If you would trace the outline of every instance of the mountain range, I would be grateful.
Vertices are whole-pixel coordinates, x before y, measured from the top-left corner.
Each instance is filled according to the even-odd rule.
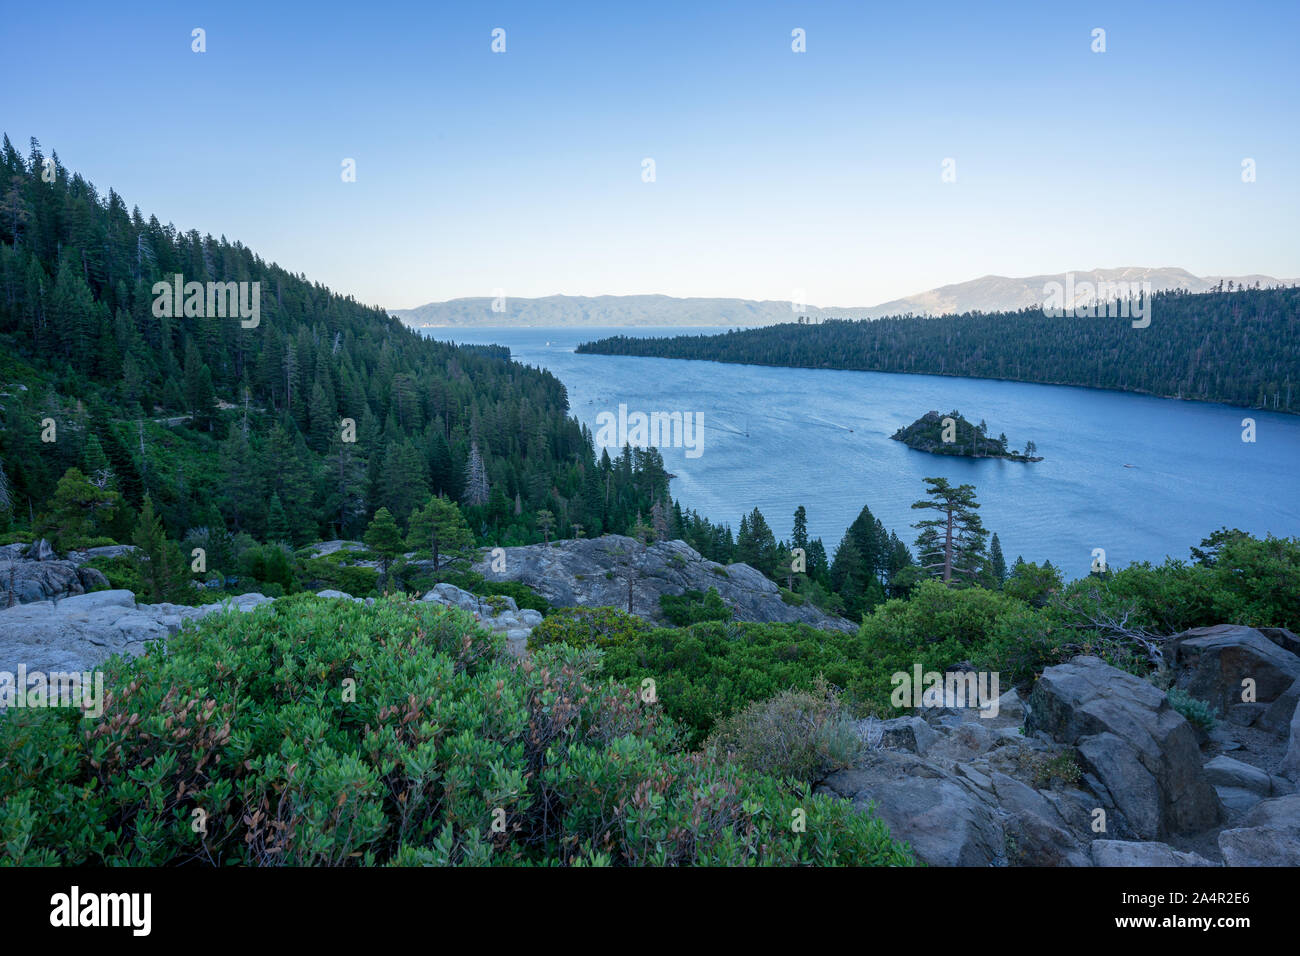
[[[933,316],[974,311],[1010,311],[1043,304],[1045,283],[1065,281],[1065,274],[1018,277],[990,275],[866,307],[805,307],[805,312],[795,312],[790,301],[729,298],[679,298],[663,295],[553,296],[496,300],[490,297],[461,298],[426,304],[412,309],[390,310],[391,314],[411,327],[706,326],[728,327],[773,325],[798,319],[852,318],[857,319],[909,314]],[[1076,287],[1083,282],[1149,282],[1153,291],[1180,289],[1190,292],[1204,292],[1226,283],[1267,286],[1300,285],[1300,279],[1279,279],[1268,275],[1198,276],[1178,267],[1126,267],[1073,272]]]

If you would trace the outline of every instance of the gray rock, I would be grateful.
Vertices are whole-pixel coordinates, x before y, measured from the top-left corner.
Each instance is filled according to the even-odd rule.
[[[316,592],[316,596],[324,598],[342,599],[358,603],[363,603],[361,599],[341,591],[332,589],[328,589]]]
[[[1258,629],[1261,634],[1281,647],[1293,654],[1300,656],[1300,638],[1288,629],[1282,628],[1263,627]]]
[[[0,670],[16,671],[20,662],[30,670],[86,671],[98,667],[115,654],[134,657],[144,652],[149,642],[168,637],[189,621],[226,610],[250,611],[272,599],[259,594],[243,594],[225,603],[192,607],[167,604],[137,605],[131,591],[111,590],[74,596],[58,601],[34,602],[0,610]]]
[[[1237,703],[1228,710],[1227,717],[1230,722],[1239,726],[1251,726],[1273,705],[1259,702]]]
[[[309,553],[309,558],[318,558],[334,554],[340,551],[348,552],[355,551],[365,551],[366,549],[362,542],[347,540],[336,539],[330,541],[322,542],[312,547]]]
[[[1298,679],[1272,703],[1265,705],[1266,709],[1254,724],[1260,729],[1281,735],[1288,734],[1292,719],[1300,702],[1300,679]]]
[[[1255,629],[1238,625],[1218,625],[1186,631],[1172,639],[1179,673],[1176,686],[1226,713],[1237,704],[1242,703],[1243,681],[1248,678],[1255,682],[1255,700],[1264,703],[1275,701],[1300,677],[1300,657],[1284,649]]]
[[[1205,867],[1218,865],[1198,854],[1178,851],[1164,843],[1154,842],[1135,842],[1112,840],[1094,840],[1090,846],[1092,861],[1097,867],[1167,867],[1188,866]]]
[[[1230,815],[1241,815],[1248,811],[1264,799],[1259,793],[1242,788],[1225,786],[1216,786],[1215,789],[1222,803]]]
[[[1227,866],[1300,867],[1300,825],[1247,827],[1225,830],[1219,834],[1218,842]]]
[[[1290,726],[1288,747],[1283,757],[1279,770],[1281,774],[1296,783],[1300,783],[1300,707],[1297,707],[1292,717]]]
[[[818,786],[817,791],[848,799],[861,811],[874,804],[876,815],[888,825],[894,838],[910,843],[917,858],[932,866],[987,866],[1005,857],[1005,833],[994,809],[959,779],[906,752],[874,751],[864,759],[861,766],[833,773]]]
[[[1019,693],[1013,688],[1000,696],[998,700],[998,716],[1022,721],[1026,715],[1027,708]]]
[[[661,594],[680,595],[689,590],[705,592],[713,586],[740,621],[801,623],[852,633],[858,628],[853,622],[824,613],[810,605],[786,604],[776,583],[746,564],[722,565],[706,560],[683,541],[656,542],[646,546],[627,536],[606,535],[595,538],[558,541],[552,544],[505,548],[505,572],[493,571],[491,556],[482,558],[473,568],[491,581],[517,580],[533,588],[555,606],[609,606],[627,610],[629,575],[632,581],[632,613],[657,623],[663,622],[659,601]]]
[[[24,559],[31,561],[48,561],[57,559],[57,554],[46,539],[42,538],[34,542],[23,551],[22,555]]]
[[[1271,783],[1267,772],[1254,766],[1224,755],[1219,755],[1204,765],[1206,779],[1215,787],[1228,787],[1248,790],[1262,797],[1268,796],[1271,790]]]
[[[98,558],[112,559],[133,554],[138,549],[133,545],[111,545],[70,552],[66,556],[67,560],[79,565],[91,560]]]
[[[1188,722],[1168,705],[1163,692],[1147,682],[1108,665],[1094,657],[1077,657],[1069,662],[1045,669],[1031,696],[1026,732],[1047,732],[1060,743],[1078,747],[1089,769],[1104,785],[1137,834],[1148,840],[1172,834],[1200,832],[1216,824],[1222,818],[1222,805],[1202,770],[1197,740]]]
[[[1254,807],[1241,822],[1242,827],[1278,826],[1300,826],[1300,793],[1272,798],[1261,802]]]
[[[881,746],[892,749],[907,751],[924,756],[930,745],[937,739],[937,733],[921,718],[914,715],[892,719],[882,723],[882,731]]]
[[[52,559],[32,560],[12,559],[0,565],[0,609],[8,604],[11,589],[14,603],[21,604],[53,600],[85,594],[97,588],[106,588],[109,582],[101,572],[73,561]]]
[[[1144,766],[1137,751],[1125,741],[1113,734],[1103,733],[1080,738],[1077,745],[1085,766],[1097,776],[1109,792],[1134,833],[1144,840],[1152,840],[1164,833],[1161,789],[1154,774]]]

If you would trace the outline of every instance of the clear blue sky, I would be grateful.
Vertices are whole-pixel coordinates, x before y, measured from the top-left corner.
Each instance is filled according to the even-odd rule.
[[[788,299],[796,288],[817,305],[865,305],[989,273],[1020,275],[1125,265],[1180,266],[1199,274],[1300,275],[1300,3],[861,3],[325,3],[9,3],[0,26],[1,127],[24,153],[30,136],[99,186],[179,227],[241,240],[265,257],[368,302],[398,308],[459,296],[658,293]],[[491,53],[491,30],[506,29],[506,54]],[[206,29],[207,53],[190,52],[194,27]],[[807,53],[791,52],[791,30],[806,30]],[[356,159],[357,182],[339,179],[344,157]],[[956,183],[940,182],[943,159],[956,159]],[[1241,161],[1256,160],[1257,182],[1241,182]],[[1090,51],[1095,27],[1106,29],[1106,53]],[[656,160],[656,183],[641,181],[645,157]]]

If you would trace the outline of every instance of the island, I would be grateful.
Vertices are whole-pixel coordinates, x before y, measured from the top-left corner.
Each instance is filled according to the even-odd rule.
[[[996,438],[989,437],[987,424],[982,419],[978,425],[972,424],[955,409],[946,415],[931,410],[908,426],[898,429],[890,438],[903,442],[913,449],[934,454],[981,458],[997,458],[1017,461],[1034,462],[1043,460],[1041,456],[1034,456],[1036,449],[1032,441],[1026,442],[1024,452],[1009,450],[1007,436],[1003,433]]]

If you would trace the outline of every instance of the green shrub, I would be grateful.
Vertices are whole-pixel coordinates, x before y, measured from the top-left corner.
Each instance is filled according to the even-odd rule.
[[[126,589],[139,594],[143,588],[139,575],[138,565],[129,553],[110,558],[101,556],[88,560],[84,566],[99,570],[108,580],[110,589]]]
[[[10,709],[0,721],[0,856],[5,863],[25,865],[199,865],[820,864],[910,865],[911,855],[879,821],[847,804],[762,775],[677,751],[677,733],[656,705],[643,703],[634,690],[595,676],[598,653],[559,646],[522,663],[502,658],[500,643],[459,610],[398,599],[379,599],[372,608],[300,595],[250,612],[213,615],[130,663],[115,659],[107,666],[105,711],[97,720],[67,709]],[[794,810],[806,813],[806,833],[792,832]],[[191,826],[199,809],[206,813],[206,834]]]
[[[295,588],[294,569],[290,553],[279,545],[269,544],[247,548],[239,557],[241,575],[252,578],[265,585],[276,584],[283,589],[281,593],[292,592]],[[270,591],[264,587],[259,589],[270,597]]]
[[[873,660],[860,654],[857,635],[819,630],[803,624],[763,624],[713,621],[683,629],[651,628],[605,650],[605,671],[615,678],[638,686],[645,677],[656,681],[656,692],[668,714],[686,726],[693,746],[703,741],[717,721],[755,702],[767,700],[790,688],[811,690],[820,676],[838,687],[849,687],[868,672]],[[886,707],[890,688],[887,674],[880,678]]]
[[[805,783],[814,783],[831,771],[851,766],[864,750],[864,744],[850,715],[842,709],[837,693],[822,680],[818,680],[811,691],[790,689],[764,701],[756,702],[720,722],[705,744],[708,752],[734,761],[746,769]]]
[[[711,587],[706,593],[695,590],[687,590],[681,595],[661,594],[659,600],[660,608],[665,618],[672,624],[678,626],[686,626],[707,621],[723,621],[730,620],[734,613],[733,609],[724,602],[716,589]]]
[[[338,590],[356,597],[377,596],[378,570],[370,567],[361,567],[345,564],[335,559],[335,554],[320,558],[303,560],[300,564],[302,577],[313,591],[328,589]]]
[[[1171,707],[1201,731],[1207,733],[1213,730],[1217,723],[1219,716],[1218,710],[1211,705],[1197,698],[1178,688],[1171,688],[1167,693],[1167,699]]]
[[[532,630],[527,643],[530,648],[538,648],[553,644],[566,644],[575,648],[609,648],[622,645],[652,631],[653,627],[642,619],[610,607],[571,607],[555,611]]]

